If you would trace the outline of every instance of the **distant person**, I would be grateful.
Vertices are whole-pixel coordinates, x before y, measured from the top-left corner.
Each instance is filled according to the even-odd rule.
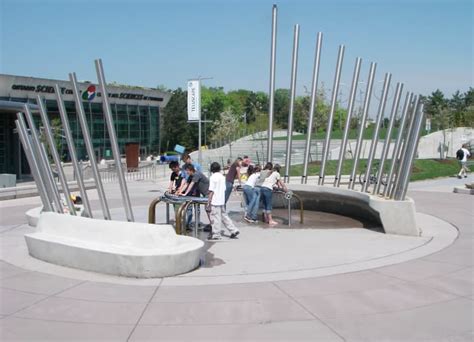
[[[245,155],[243,158],[242,163],[243,166],[247,167],[251,165],[252,163],[251,158],[250,160],[249,156]]]
[[[230,167],[225,178],[226,182],[225,200],[225,204],[227,204],[233,188],[235,179],[237,179],[239,183],[240,186],[241,184],[241,176],[240,171],[242,164],[242,158],[238,157]]]
[[[265,222],[271,225],[275,225],[278,223],[272,219],[272,207],[273,187],[276,186],[283,189],[286,193],[287,189],[285,185],[281,180],[280,169],[280,164],[275,164],[270,175],[266,177],[262,185],[261,191],[261,195],[263,200],[264,210],[264,216]]]
[[[233,239],[237,237],[240,233],[228,215],[225,208],[226,178],[220,173],[221,169],[220,163],[213,162],[210,168],[211,174],[209,188],[208,203],[206,206],[206,210],[210,215],[210,220],[212,228],[212,232],[209,236],[208,240],[222,240],[221,231],[223,225],[230,233],[230,238]]]
[[[255,186],[257,181],[260,176],[260,166],[255,166],[249,165],[247,172],[248,177],[247,181],[243,187],[244,197],[246,201],[246,210],[244,218],[247,222],[253,223],[257,222],[258,218],[257,216],[259,207],[260,199],[260,188]]]
[[[464,178],[467,178],[467,172],[471,171],[467,168],[467,160],[471,155],[471,154],[468,149],[467,151],[467,146],[465,143],[456,153],[456,157],[459,161],[461,165],[461,168],[458,174],[458,178],[461,179],[464,174]]]

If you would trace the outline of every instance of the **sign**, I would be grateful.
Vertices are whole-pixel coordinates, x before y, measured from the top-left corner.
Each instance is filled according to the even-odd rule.
[[[432,131],[431,130],[431,120],[430,118],[426,118],[425,125],[425,130],[428,132]]]
[[[196,121],[200,120],[201,112],[201,107],[200,80],[189,80],[188,83],[188,121]]]
[[[94,85],[90,85],[84,93],[83,91],[82,98],[84,100],[91,101],[95,98],[96,92],[96,88]]]

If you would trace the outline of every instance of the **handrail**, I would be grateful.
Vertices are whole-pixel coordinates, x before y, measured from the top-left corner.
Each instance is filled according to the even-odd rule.
[[[148,213],[148,223],[151,224],[156,224],[156,207],[161,201],[161,197],[160,197],[153,199],[149,206]]]
[[[300,208],[300,223],[303,224],[304,222],[304,207],[303,202],[300,196],[293,192],[292,191],[291,196],[288,200],[289,200],[289,207],[291,204],[291,198],[294,197],[298,200]],[[278,194],[283,196],[284,198],[287,194],[287,192],[276,190],[278,191],[274,191],[275,194]],[[290,222],[290,217],[289,220]]]

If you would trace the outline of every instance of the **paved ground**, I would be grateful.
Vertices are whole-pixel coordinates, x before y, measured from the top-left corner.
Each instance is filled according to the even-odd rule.
[[[473,277],[474,201],[472,196],[451,193],[450,187],[465,180],[447,179],[413,184],[409,195],[415,199],[418,211],[438,218],[456,227],[460,234],[452,244],[438,252],[405,262],[378,268],[329,276],[235,284],[188,286],[174,286],[159,280],[153,285],[129,285],[80,279],[64,274],[53,275],[15,266],[0,261],[0,340],[5,341],[18,339],[31,340],[229,340],[336,340],[459,341],[473,341],[474,281]],[[2,251],[16,244],[25,220],[23,212],[39,204],[37,197],[19,200],[0,202],[0,234],[11,237],[2,240]],[[144,208],[157,193],[143,190],[141,185],[130,189],[135,205]],[[115,209],[121,206],[120,200],[112,196],[110,202]],[[160,188],[162,184],[155,184],[150,190]],[[2,252],[1,259],[7,258]]]

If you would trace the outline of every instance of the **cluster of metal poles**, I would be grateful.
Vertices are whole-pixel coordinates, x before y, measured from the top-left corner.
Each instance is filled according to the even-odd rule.
[[[361,115],[358,125],[357,137],[352,155],[353,161],[348,184],[349,189],[356,190],[356,184],[360,182],[358,189],[363,192],[371,192],[389,199],[401,200],[405,199],[413,162],[415,157],[423,118],[423,106],[419,97],[407,92],[404,105],[400,115],[397,119],[404,84],[397,83],[381,152],[377,163],[376,154],[380,139],[380,129],[384,120],[385,113],[392,75],[386,72],[377,111],[375,124],[365,168],[357,181],[357,177],[363,144],[364,133],[368,119],[373,90],[377,64],[372,61],[369,71]],[[318,180],[318,185],[324,185],[330,150],[330,145],[334,118],[338,105],[338,96],[345,49],[344,45],[340,45],[338,53],[322,155]],[[311,147],[311,138],[314,128],[314,116],[319,98],[317,97],[323,35],[319,32],[316,38],[316,46],[312,78],[311,95],[301,183],[306,184],[308,180],[308,171]],[[340,188],[351,123],[353,116],[362,60],[357,56],[355,63],[348,101],[346,120],[341,141],[333,186]],[[295,104],[300,28],[298,24],[294,27],[288,124],[284,181],[290,181],[294,108]],[[274,117],[277,20],[277,6],[273,5],[272,14],[269,102],[269,113],[267,158],[270,163],[273,159],[273,131]],[[398,133],[393,144],[392,139],[395,122],[399,121]]]
[[[39,94],[36,100],[39,107],[39,112],[46,142],[41,141],[39,131],[33,118],[33,113],[28,104],[24,104],[24,111],[17,113],[16,127],[43,205],[43,211],[51,211],[61,213],[68,212],[72,215],[76,215],[76,208],[71,197],[71,193],[58,151],[54,139],[54,135],[43,100]],[[123,167],[107,91],[102,61],[98,59],[95,63],[99,87],[102,95],[102,104],[116,170],[127,220],[134,221],[133,213],[124,174]],[[77,116],[81,127],[83,137],[98,195],[104,219],[108,220],[112,219],[96,159],[88,124],[84,110],[80,91],[75,73],[70,73],[69,77],[74,95]],[[62,97],[61,88],[56,83],[55,91],[60,117],[79,190],[83,204],[83,216],[93,217],[91,204],[85,187],[82,169],[77,156],[76,149],[67,114]],[[53,168],[48,156],[48,149],[51,155],[59,179],[60,189],[54,178]],[[60,192],[63,191],[66,208],[65,207]]]

